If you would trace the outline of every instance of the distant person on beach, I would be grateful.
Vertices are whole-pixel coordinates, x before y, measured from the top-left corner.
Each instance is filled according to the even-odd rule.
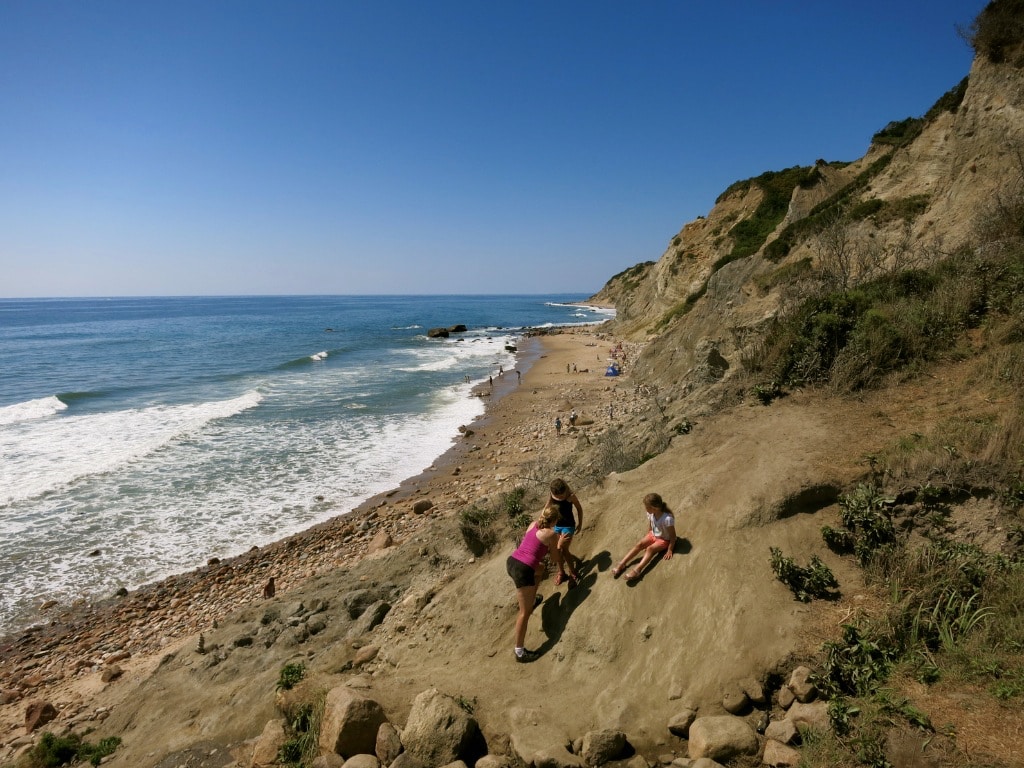
[[[557,478],[550,483],[550,496],[545,508],[557,510],[558,519],[553,531],[558,535],[557,549],[560,556],[558,568],[555,578],[555,585],[560,585],[567,577],[571,588],[577,585],[578,577],[574,564],[575,557],[569,551],[574,536],[583,526],[583,511],[581,503],[576,495],[562,478]],[[574,507],[578,517],[574,517]]]
[[[554,421],[556,432],[556,436],[560,436],[560,433],[562,425],[561,421],[560,416],[556,416],[555,423]]]
[[[650,493],[643,497],[643,503],[648,520],[649,532],[637,542],[612,570],[612,574],[616,579],[621,575],[631,560],[639,553],[644,552],[641,560],[635,567],[626,573],[627,580],[639,579],[644,569],[658,552],[664,552],[664,560],[671,559],[676,541],[675,520],[672,511],[657,493]]]
[[[517,377],[517,383],[521,382],[521,371],[517,369],[516,371]]]
[[[570,413],[569,420],[570,426],[575,426],[578,417],[576,412],[574,408]]]
[[[537,593],[539,579],[542,575],[544,558],[548,555],[561,567],[561,557],[557,548],[558,537],[553,527],[558,518],[558,511],[545,505],[538,517],[527,529],[519,546],[507,559],[506,568],[514,583],[518,602],[518,612],[515,624],[514,652],[517,663],[526,663],[537,660],[539,653],[525,649],[525,639],[530,615],[543,600]]]

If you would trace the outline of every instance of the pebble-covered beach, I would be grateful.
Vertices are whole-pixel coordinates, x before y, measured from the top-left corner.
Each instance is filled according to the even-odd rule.
[[[9,734],[0,746],[9,753],[23,741],[26,702],[42,698],[55,704],[63,719],[103,716],[91,699],[108,684],[112,667],[143,674],[173,648],[195,640],[198,634],[239,608],[263,599],[272,576],[277,596],[299,588],[310,579],[351,564],[371,551],[414,535],[436,517],[456,513],[462,506],[512,487],[521,479],[519,469],[541,457],[553,460],[574,449],[580,429],[569,427],[569,415],[574,409],[585,431],[599,431],[629,412],[632,392],[627,369],[618,378],[604,375],[609,352],[616,342],[596,326],[565,330],[528,339],[519,353],[523,370],[504,370],[474,393],[488,402],[486,411],[429,470],[347,513],[303,532],[228,560],[211,559],[206,565],[121,595],[63,605],[41,605],[40,622],[27,630],[0,640],[0,732]],[[560,436],[555,429],[556,416],[564,423]]]

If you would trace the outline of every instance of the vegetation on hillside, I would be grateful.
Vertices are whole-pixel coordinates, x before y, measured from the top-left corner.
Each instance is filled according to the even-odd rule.
[[[1008,63],[1019,67],[1024,66],[1024,0],[993,0],[978,15],[968,29],[960,31],[978,55],[986,57],[992,63]]]
[[[755,394],[798,386],[824,386],[840,392],[854,392],[916,377],[936,362],[973,361],[974,387],[984,390],[993,406],[987,414],[968,411],[922,432],[901,437],[889,448],[870,458],[874,479],[841,497],[843,528],[823,528],[823,542],[834,551],[854,556],[886,604],[850,619],[838,637],[822,646],[817,686],[830,700],[831,734],[806,734],[803,757],[807,765],[890,767],[885,743],[894,730],[917,731],[924,742],[953,732],[954,725],[931,721],[907,694],[914,684],[949,692],[967,686],[1001,706],[1017,709],[1024,703],[1024,175],[1015,189],[999,194],[976,228],[976,244],[953,253],[879,263],[862,259],[874,269],[857,269],[856,247],[843,240],[816,267],[805,261],[775,279],[776,289],[787,275],[799,280],[804,297],[772,324],[762,342],[745,361],[753,377]],[[994,506],[1007,541],[1001,551],[989,551],[954,536],[950,518],[956,505],[972,499]],[[830,573],[817,562],[803,569],[773,550],[772,568],[801,601],[828,596]],[[964,755],[948,755],[949,764],[964,764]],[[1002,765],[996,757],[972,765]]]
[[[729,232],[734,244],[732,250],[713,265],[712,272],[730,262],[751,255],[761,248],[770,234],[774,232],[785,216],[795,187],[811,188],[821,179],[818,165],[810,167],[795,166],[778,172],[766,172],[755,178],[734,183],[719,197],[718,201],[737,193],[744,193],[754,185],[762,192],[762,199],[752,215],[739,221]]]

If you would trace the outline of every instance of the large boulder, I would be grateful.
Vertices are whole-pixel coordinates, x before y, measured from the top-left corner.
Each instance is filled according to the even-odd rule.
[[[627,742],[626,735],[622,731],[608,729],[587,732],[583,737],[581,755],[588,766],[598,766],[619,759],[625,750]]]
[[[668,728],[671,733],[681,738],[687,738],[690,727],[696,718],[696,710],[689,708],[684,708],[671,718],[668,723]]]
[[[758,740],[755,731],[744,719],[728,715],[699,717],[690,725],[688,747],[690,759],[707,757],[717,761],[728,760],[739,755],[752,755],[758,752]]]
[[[378,730],[376,739],[375,754],[383,765],[390,766],[402,751],[401,737],[396,727],[390,723],[383,723]]]
[[[53,721],[58,716],[58,712],[55,706],[48,701],[36,699],[28,702],[25,709],[25,727],[26,733],[31,733],[41,727]]]
[[[787,712],[786,719],[792,721],[797,727],[803,726],[824,731],[829,729],[831,721],[828,712],[828,702],[819,700],[814,702],[808,703],[795,702]]]
[[[437,327],[439,328],[430,328],[427,333],[428,338],[445,338],[449,337],[450,333],[448,328]]]
[[[432,688],[421,693],[414,699],[406,726],[402,731],[402,743],[406,751],[427,765],[441,766],[460,759],[472,764],[487,751],[477,721],[452,697]]]
[[[792,671],[788,687],[794,694],[798,702],[805,703],[813,701],[817,694],[817,690],[813,680],[813,671],[805,666],[800,666]]]
[[[335,753],[347,758],[357,754],[375,754],[377,733],[380,727],[387,719],[379,703],[346,686],[338,686],[327,693],[319,741],[320,750]]]
[[[280,749],[286,740],[285,721],[281,719],[276,719],[267,722],[254,747],[252,761],[253,768],[261,768],[277,764]]]

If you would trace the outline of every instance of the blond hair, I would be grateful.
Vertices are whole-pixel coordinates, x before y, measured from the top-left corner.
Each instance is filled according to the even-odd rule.
[[[545,505],[542,509],[536,521],[537,528],[552,528],[559,518],[559,513],[557,509],[553,507]]]

